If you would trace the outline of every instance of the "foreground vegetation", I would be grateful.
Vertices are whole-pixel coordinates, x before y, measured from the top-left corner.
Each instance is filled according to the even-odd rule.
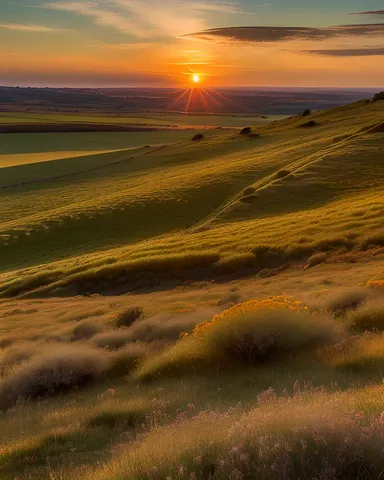
[[[0,470],[2,478],[79,479],[147,479],[308,478],[379,478],[382,470],[383,413],[384,330],[384,296],[380,287],[333,287],[325,293],[317,293],[322,280],[310,291],[292,296],[263,297],[234,305],[234,300],[250,298],[255,288],[280,289],[292,283],[291,277],[263,285],[254,280],[249,284],[205,287],[116,299],[21,300],[1,304],[3,318],[0,396],[2,443],[0,451]],[[315,267],[307,280],[320,279]],[[356,278],[361,272],[357,269],[346,276]]]

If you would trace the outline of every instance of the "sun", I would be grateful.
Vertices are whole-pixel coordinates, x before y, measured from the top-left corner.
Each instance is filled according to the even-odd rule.
[[[193,82],[195,83],[199,83],[200,79],[199,75],[197,74],[193,74]]]

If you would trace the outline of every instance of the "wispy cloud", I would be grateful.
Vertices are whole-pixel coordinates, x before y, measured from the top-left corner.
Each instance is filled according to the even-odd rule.
[[[211,14],[237,14],[243,12],[235,2],[204,0],[197,1],[189,0],[169,0],[162,2],[158,0],[107,0],[81,1],[63,1],[46,3],[45,7],[74,13],[92,18],[95,24],[102,26],[107,26],[136,37],[147,38],[151,37],[178,36],[189,31],[198,31],[208,27],[207,16]]]
[[[375,11],[368,11],[358,12],[350,14],[351,15],[384,15],[384,10],[377,10]]]
[[[6,23],[8,24],[0,24],[0,28],[17,31],[31,32],[42,33],[52,33],[66,31],[66,29],[56,28],[49,27],[40,25],[16,24],[12,24]]]
[[[57,10],[71,12],[92,18],[97,25],[111,27],[122,32],[130,34],[137,37],[144,37],[149,33],[148,30],[130,20],[125,16],[107,9],[99,8],[98,3],[92,2],[57,2],[55,3],[49,3],[45,5],[45,7]]]
[[[283,26],[277,27],[260,26],[246,27],[230,27],[205,30],[189,34],[182,36],[185,38],[221,43],[242,43],[251,42],[262,43],[279,42],[295,40],[310,40],[319,41],[337,37],[353,37],[376,36],[384,35],[384,23],[382,24],[372,24],[346,25],[320,28],[304,27],[287,27]]]
[[[373,47],[371,48],[358,48],[352,49],[348,48],[344,49],[330,49],[308,50],[302,51],[302,53],[306,53],[311,54],[323,56],[339,56],[343,57],[360,56],[384,56],[384,47]]]

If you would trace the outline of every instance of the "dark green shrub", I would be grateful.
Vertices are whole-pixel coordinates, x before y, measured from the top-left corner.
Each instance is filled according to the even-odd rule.
[[[119,328],[124,327],[128,327],[130,326],[143,315],[143,311],[142,308],[138,307],[132,307],[119,314],[116,320],[116,327]]]

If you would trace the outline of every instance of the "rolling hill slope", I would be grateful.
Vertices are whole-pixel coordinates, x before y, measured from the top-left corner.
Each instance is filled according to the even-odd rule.
[[[202,142],[182,141],[174,145],[109,153],[2,169],[0,181],[1,218],[0,223],[1,296],[29,294],[119,293],[177,278],[181,281],[204,278],[243,269],[255,271],[282,266],[292,262],[305,261],[315,252],[338,253],[355,252],[383,246],[382,221],[384,210],[383,182],[384,178],[384,105],[381,101],[373,103],[361,102],[304,117],[296,117],[253,128],[251,136],[235,133],[209,134]]]

